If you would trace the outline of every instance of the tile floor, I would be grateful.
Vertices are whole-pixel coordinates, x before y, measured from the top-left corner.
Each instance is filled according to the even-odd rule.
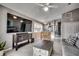
[[[33,54],[33,43],[29,43],[31,44],[28,44],[18,49],[17,51],[14,49],[5,53],[5,56],[32,56]],[[56,40],[55,38],[53,47],[54,53],[53,52],[52,56],[61,56],[62,54],[62,47],[61,40],[57,39]]]

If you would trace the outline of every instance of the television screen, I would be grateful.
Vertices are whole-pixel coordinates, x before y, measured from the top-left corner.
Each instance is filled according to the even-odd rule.
[[[11,33],[20,32],[31,32],[32,28],[32,21],[31,20],[25,19],[21,17],[8,13],[7,14],[7,33]]]

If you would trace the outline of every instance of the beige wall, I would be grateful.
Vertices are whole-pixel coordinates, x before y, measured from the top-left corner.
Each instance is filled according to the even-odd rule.
[[[28,17],[17,12],[2,6],[0,6],[0,37],[1,39],[0,40],[7,41],[6,49],[7,48],[12,48],[12,38],[13,34],[16,34],[14,33],[7,33],[7,13],[10,13],[18,16],[21,17],[32,20],[32,19]],[[32,28],[34,27],[32,23]],[[33,31],[34,30],[32,30],[32,31]]]

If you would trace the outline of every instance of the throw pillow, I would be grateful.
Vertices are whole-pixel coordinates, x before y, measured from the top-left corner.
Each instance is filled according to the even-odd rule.
[[[69,38],[65,40],[67,43],[73,46],[74,46],[75,43],[77,39],[77,37],[71,36],[69,36]]]
[[[77,40],[75,45],[76,45],[77,48],[79,48],[79,40]]]
[[[76,36],[79,38],[79,32],[75,34],[77,35]]]

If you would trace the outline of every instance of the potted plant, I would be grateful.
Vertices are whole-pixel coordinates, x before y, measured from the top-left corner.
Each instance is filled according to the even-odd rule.
[[[4,53],[4,48],[6,44],[6,40],[5,42],[0,42],[0,55],[1,57]]]

